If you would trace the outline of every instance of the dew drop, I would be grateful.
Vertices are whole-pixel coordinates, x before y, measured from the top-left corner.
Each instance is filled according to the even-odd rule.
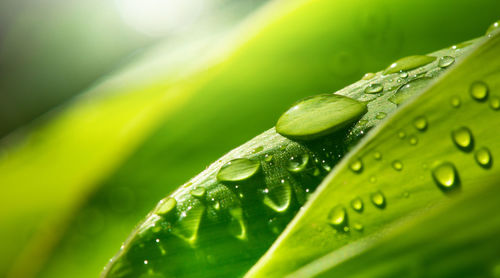
[[[455,96],[454,96],[450,99],[450,103],[452,107],[456,108],[460,107],[461,103],[461,101],[459,97]]]
[[[362,172],[363,168],[363,164],[361,160],[359,159],[357,159],[350,163],[349,167],[353,172],[358,173]]]
[[[296,173],[303,171],[307,166],[309,161],[309,156],[308,154],[304,154],[297,157],[291,157],[288,162],[287,165],[287,170],[291,172]]]
[[[474,141],[472,133],[469,128],[465,127],[460,127],[460,128],[453,130],[451,134],[452,139],[455,145],[460,149],[467,152],[472,150],[473,149]]]
[[[420,131],[424,131],[426,130],[428,126],[428,122],[426,118],[423,116],[419,116],[414,119],[413,124],[416,129]]]
[[[377,178],[375,176],[371,176],[369,179],[369,182],[372,183],[376,183],[377,182]]]
[[[280,183],[269,188],[264,196],[263,201],[264,204],[276,212],[280,213],[284,212],[289,208],[291,201],[292,193],[292,189],[290,184],[287,181],[283,180]]]
[[[490,100],[489,105],[491,109],[496,110],[500,110],[500,98],[495,96],[493,97],[491,97]]]
[[[353,199],[350,204],[351,204],[352,209],[356,211],[357,212],[362,212],[364,208],[364,205],[362,199],[358,197],[357,197]]]
[[[265,148],[263,146],[259,146],[259,147],[254,148],[252,151],[253,154],[260,152]]]
[[[418,143],[418,137],[414,135],[412,135],[411,137],[410,135],[409,142],[411,145],[417,145]]]
[[[359,232],[363,231],[364,229],[363,225],[359,223],[355,222],[357,223],[355,223],[352,225],[353,229]]]
[[[373,78],[373,76],[374,78],[376,74],[375,73],[367,72],[369,73],[365,73],[362,78],[362,80],[369,80]]]
[[[172,211],[175,207],[177,203],[176,199],[171,197],[167,197],[167,198],[161,201],[157,209],[156,214],[161,215],[165,215]]]
[[[342,229],[347,226],[348,222],[347,213],[345,207],[341,205],[338,205],[331,209],[331,210],[329,214],[328,215],[328,221],[334,228],[338,229]]]
[[[234,159],[230,161],[220,168],[219,172],[217,174],[217,180],[222,181],[242,181],[248,179],[253,176],[259,171],[260,167],[260,162],[251,160],[246,158],[237,158],[239,159]]]
[[[381,209],[385,208],[386,204],[386,201],[384,196],[382,192],[380,191],[376,191],[378,192],[371,193],[370,197],[371,201],[377,208],[381,208]]]
[[[484,147],[482,147],[476,151],[474,155],[475,159],[475,160],[478,164],[480,166],[487,169],[491,168],[492,162],[492,158],[491,153],[488,148]]]
[[[455,59],[453,57],[449,56],[444,56],[439,59],[438,64],[439,67],[444,68],[448,67],[454,63]]]
[[[411,56],[408,56],[400,59],[391,64],[384,72],[384,74],[389,74],[398,72],[411,70],[425,65],[430,63],[437,59],[436,58],[436,57],[424,55],[415,55]]]
[[[383,85],[382,85],[378,83],[372,83],[365,88],[364,92],[367,94],[374,94],[379,93],[383,91]]]
[[[238,239],[242,240],[246,240],[247,238],[247,230],[245,222],[243,216],[243,211],[241,207],[235,207],[237,208],[232,208],[228,211],[231,216],[231,220],[229,224],[229,233],[231,234]]]
[[[401,78],[407,78],[408,77],[408,73],[403,71],[402,72],[401,71],[399,75],[400,77]]]
[[[480,81],[476,81],[472,83],[470,87],[470,93],[471,97],[477,101],[484,101],[487,99],[489,90],[488,86],[484,82]]]
[[[383,119],[388,115],[384,112],[380,112],[376,114],[376,119]]]
[[[272,160],[273,156],[274,155],[266,154],[264,157],[264,159],[266,162],[270,162]]]
[[[423,88],[428,85],[431,78],[426,77],[422,77],[413,80],[399,87],[397,90],[392,96],[388,98],[389,101],[397,105],[399,105],[403,103],[413,96],[417,92],[421,90]]]
[[[367,111],[366,104],[348,97],[332,94],[324,94],[304,99],[300,101],[283,114],[279,119],[276,125],[276,131],[280,134],[291,139],[308,140],[315,139],[342,129],[359,120]]]
[[[397,160],[396,160],[392,162],[392,166],[395,170],[400,171],[403,169],[403,163],[401,161]]]
[[[382,157],[382,155],[379,151],[375,151],[373,154],[373,158],[376,160],[380,160]]]
[[[398,136],[400,139],[404,139],[406,137],[406,133],[404,131],[400,131],[398,132]]]
[[[194,189],[190,192],[191,195],[195,197],[200,198],[204,197],[206,193],[206,189],[202,187],[198,187]]]
[[[445,192],[453,190],[458,187],[460,183],[458,174],[453,164],[449,162],[443,162],[436,167],[431,171],[433,179],[441,190],[445,191]]]
[[[486,32],[486,36],[487,35],[491,33],[495,30],[499,28],[500,26],[500,20],[495,22],[489,26]]]

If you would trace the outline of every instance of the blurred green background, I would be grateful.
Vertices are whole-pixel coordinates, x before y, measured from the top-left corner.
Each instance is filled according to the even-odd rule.
[[[402,56],[427,53],[466,40],[483,35],[487,27],[499,17],[500,3],[496,0],[461,1],[323,0],[306,1],[224,0],[114,0],[60,1],[7,0],[0,3],[0,136],[0,236],[2,243],[0,254],[0,277],[96,277],[137,222],[162,198],[226,152],[272,126],[281,112],[299,98],[315,94],[335,91],[359,79],[365,72],[378,71]]]

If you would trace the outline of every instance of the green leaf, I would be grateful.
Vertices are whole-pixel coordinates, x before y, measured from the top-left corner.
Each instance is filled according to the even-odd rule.
[[[271,248],[246,276],[251,277],[266,277],[287,275],[308,263],[334,250],[338,250],[333,261],[341,260],[353,249],[357,249],[367,241],[373,241],[387,233],[391,225],[408,218],[422,210],[459,195],[465,195],[481,186],[500,180],[500,168],[493,162],[500,154],[498,133],[494,127],[500,125],[499,110],[493,107],[500,95],[500,61],[497,54],[500,50],[500,38],[498,32],[482,39],[475,50],[435,82],[413,101],[404,106],[377,128],[354,149],[348,155],[322,183],[311,200],[281,235]],[[339,205],[347,208],[344,229],[337,229],[329,223],[329,211],[337,212]],[[362,211],[350,206],[351,202],[361,200],[365,204]],[[349,166],[355,163],[362,163],[362,170],[355,171]],[[463,130],[458,137],[457,130]],[[482,162],[478,157],[485,158]]]

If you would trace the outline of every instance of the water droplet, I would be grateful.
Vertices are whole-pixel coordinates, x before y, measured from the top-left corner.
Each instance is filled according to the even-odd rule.
[[[369,180],[371,184],[372,183],[376,183],[377,182],[377,178],[375,176],[371,176]]]
[[[444,56],[440,58],[438,62],[438,66],[442,68],[445,68],[453,64],[455,60],[453,57],[449,56]]]
[[[403,103],[410,98],[415,95],[415,93],[419,91],[425,87],[430,83],[431,78],[426,77],[422,77],[413,80],[399,87],[395,93],[390,97],[387,99],[391,102],[397,105],[399,105]]]
[[[370,198],[371,198],[371,202],[378,208],[382,208],[381,209],[385,208],[386,204],[386,201],[384,196],[382,192],[380,191],[376,191],[378,192],[371,193]]]
[[[307,166],[309,161],[309,156],[308,154],[304,154],[297,157],[291,157],[288,162],[287,165],[287,170],[291,172],[296,173],[303,171]]]
[[[413,124],[416,129],[420,131],[424,131],[426,130],[428,126],[428,122],[426,118],[423,116],[419,116],[414,119]]]
[[[264,157],[264,159],[266,162],[270,162],[272,160],[273,156],[274,155],[266,154]]]
[[[190,206],[190,209],[182,212],[179,219],[176,224],[172,228],[172,234],[173,234],[184,240],[190,244],[194,244],[196,242],[200,224],[205,211],[205,205],[199,204],[195,206]]]
[[[495,96],[494,96],[490,98],[490,102],[489,103],[491,109],[496,110],[500,110],[500,98]]]
[[[263,146],[259,146],[259,147],[254,148],[252,151],[253,154],[260,152],[265,148]]]
[[[492,158],[491,153],[488,148],[484,147],[483,147],[479,149],[474,153],[475,160],[479,165],[480,166],[487,169],[491,168],[492,162]]]
[[[403,164],[402,162],[398,160],[394,160],[392,163],[392,166],[395,170],[400,171],[403,169]]]
[[[148,260],[144,260],[143,262],[146,266],[148,264]]]
[[[460,128],[453,130],[451,134],[452,139],[456,146],[460,149],[464,151],[468,152],[472,150],[474,145],[474,141],[472,133],[469,128],[465,127],[460,127]]]
[[[362,80],[369,80],[376,76],[376,74],[375,73],[367,72],[369,73],[365,73],[362,78]]]
[[[289,208],[291,201],[292,193],[292,189],[290,184],[286,181],[282,179],[282,182],[269,188],[263,198],[263,203],[274,211],[279,213],[284,212]]]
[[[357,212],[362,212],[364,208],[364,205],[362,199],[358,197],[357,197],[353,199],[350,204],[354,211],[355,210]]]
[[[383,91],[383,85],[382,85],[378,83],[372,83],[365,88],[364,92],[367,94],[372,94],[379,93]]]
[[[406,133],[404,131],[400,131],[398,132],[398,136],[400,139],[404,139],[406,137]]]
[[[415,55],[411,56],[408,56],[400,59],[391,64],[384,72],[383,74],[387,74],[396,73],[402,71],[406,71],[414,69],[423,66],[432,62],[437,59],[436,58],[436,57],[424,55]]]
[[[352,162],[351,162],[349,166],[352,171],[356,173],[360,173],[363,169],[363,164],[361,160],[359,159],[357,159]]]
[[[486,32],[486,36],[487,35],[491,33],[495,30],[499,28],[500,26],[500,20],[495,22],[489,26]]]
[[[472,83],[470,87],[470,94],[472,98],[478,101],[484,101],[487,99],[489,90],[488,86],[484,82],[480,81],[476,81]]]
[[[456,45],[453,45],[451,48],[454,50],[458,50],[463,48],[467,46],[472,44],[472,42],[463,42]]]
[[[220,168],[219,172],[217,174],[217,180],[222,181],[242,181],[248,179],[253,176],[259,171],[260,167],[260,162],[244,158],[237,158],[239,159],[234,159],[230,161]]]
[[[352,225],[353,229],[359,232],[363,231],[364,229],[363,225],[359,223],[355,222],[357,223],[355,223]]]
[[[417,145],[418,143],[418,137],[414,135],[412,135],[411,137],[410,135],[409,142],[411,145]]]
[[[380,152],[376,151],[373,153],[373,158],[376,160],[380,160],[382,158],[382,154]]]
[[[243,211],[241,207],[235,207],[237,208],[232,208],[228,211],[231,216],[231,220],[229,224],[229,230],[230,234],[231,234],[238,239],[242,240],[246,240],[247,238],[247,230],[243,216]]]
[[[330,224],[331,225],[335,228],[338,229],[342,229],[347,226],[348,222],[347,213],[345,207],[341,205],[338,205],[331,209],[331,210],[329,214],[328,215],[328,220]]]
[[[192,195],[192,196],[200,198],[204,197],[206,193],[206,189],[202,187],[198,187],[194,189],[189,193]]]
[[[279,119],[276,125],[276,129],[279,134],[292,139],[309,140],[315,139],[324,135],[329,134],[342,129],[360,119],[363,114],[367,112],[366,104],[361,102],[344,96],[332,94],[324,94],[322,95],[314,96],[300,101],[282,115]]]
[[[403,71],[404,72],[400,72],[399,76],[401,77],[399,78],[407,78],[408,77],[408,73]]]
[[[383,119],[388,115],[384,112],[380,112],[376,114],[376,119]]]
[[[443,162],[433,169],[431,173],[434,180],[440,189],[444,191],[450,191],[458,187],[460,183],[458,174],[453,164],[449,162]]]
[[[177,203],[176,199],[171,197],[167,197],[167,198],[161,201],[160,202],[156,212],[156,214],[161,215],[165,215],[167,214],[174,209]]]
[[[459,97],[458,96],[454,96],[450,99],[450,103],[452,107],[456,108],[460,107],[461,103],[461,101]]]

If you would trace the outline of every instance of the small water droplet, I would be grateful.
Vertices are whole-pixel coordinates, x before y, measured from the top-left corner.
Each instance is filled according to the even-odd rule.
[[[411,137],[410,135],[409,142],[411,145],[417,145],[418,143],[418,137],[414,135],[412,135]]]
[[[369,80],[376,76],[376,74],[375,73],[367,72],[369,73],[365,73],[362,78],[362,80]]]
[[[371,176],[369,179],[370,183],[376,183],[377,182],[377,178],[375,176]]]
[[[453,64],[455,60],[453,57],[449,56],[444,56],[440,58],[438,62],[438,66],[442,68],[445,68]]]
[[[406,136],[406,132],[402,131],[399,131],[398,134],[398,136],[400,139],[404,139]]]
[[[272,160],[273,156],[274,155],[266,154],[264,157],[264,159],[266,162],[270,162]]]
[[[234,159],[230,161],[223,166],[222,166],[217,174],[217,180],[222,181],[242,181],[248,179],[253,176],[259,171],[260,167],[260,162],[252,160],[245,158],[237,158],[239,159]]]
[[[431,78],[426,77],[422,77],[420,78],[416,78],[405,84],[400,86],[397,90],[392,96],[388,98],[389,101],[397,105],[399,105],[403,103],[410,98],[415,95],[416,91],[417,92],[426,86],[430,83]]]
[[[167,197],[167,198],[161,201],[157,209],[156,214],[161,215],[166,215],[174,209],[177,203],[176,199],[171,197]]]
[[[373,154],[373,158],[376,160],[380,160],[382,157],[382,155],[379,151],[375,151]]]
[[[486,36],[487,35],[491,33],[495,30],[499,28],[500,26],[500,20],[495,22],[489,26],[486,32]]]
[[[443,162],[433,169],[431,172],[434,180],[440,189],[446,192],[458,188],[460,183],[458,174],[455,167],[452,163],[448,162]]]
[[[359,232],[363,231],[364,229],[363,225],[357,222],[352,225],[353,229]]]
[[[344,230],[343,229],[348,223],[347,213],[345,207],[341,205],[338,205],[331,209],[331,210],[329,214],[328,215],[328,220],[330,224],[331,225],[335,228]]]
[[[243,215],[243,211],[241,207],[230,208],[229,213],[231,216],[231,220],[228,227],[229,231],[230,235],[231,234],[238,239],[242,240],[246,240],[247,238],[247,230]]]
[[[364,208],[364,205],[362,199],[358,197],[357,197],[353,199],[350,204],[354,211],[355,210],[357,212],[362,212]]]
[[[420,131],[424,131],[426,130],[428,126],[428,122],[426,118],[423,116],[419,116],[414,119],[413,124],[416,129]]]
[[[204,197],[206,193],[206,189],[202,187],[198,187],[194,189],[189,193],[192,195],[192,196],[200,198]]]
[[[371,193],[370,197],[371,201],[377,208],[381,208],[381,209],[385,208],[386,204],[386,202],[385,197],[381,191],[376,191],[378,192]]]
[[[403,169],[403,164],[402,162],[398,160],[394,160],[392,163],[392,166],[395,170],[400,171]]]
[[[276,125],[276,131],[280,134],[291,139],[308,140],[315,139],[342,129],[357,121],[366,113],[367,109],[366,104],[348,97],[332,94],[323,94],[304,99],[300,101],[283,114],[280,117]]]
[[[453,130],[451,134],[452,139],[456,146],[460,149],[464,151],[468,152],[472,150],[474,145],[474,141],[472,133],[469,128],[465,127],[460,127],[460,128]]]
[[[376,119],[383,119],[388,115],[384,112],[380,112],[376,114]]]
[[[144,260],[143,262],[146,266],[148,264],[148,260]]]
[[[460,107],[461,103],[461,101],[459,97],[458,96],[454,96],[450,99],[450,103],[452,107],[456,108]]]
[[[265,148],[263,146],[259,146],[259,147],[254,148],[252,151],[253,154],[260,152]]]
[[[363,164],[361,160],[359,159],[355,159],[357,160],[352,161],[349,166],[350,168],[353,172],[358,173],[362,172],[363,168]]]
[[[387,74],[396,73],[402,71],[406,71],[421,67],[432,62],[437,59],[436,58],[436,57],[424,55],[415,55],[411,56],[408,56],[400,59],[391,64],[384,72],[383,75]]]
[[[475,160],[479,165],[480,166],[487,169],[491,168],[492,162],[492,157],[491,153],[488,148],[484,147],[482,147],[476,151],[474,155],[475,159]]]
[[[287,165],[287,170],[291,172],[296,173],[303,171],[307,166],[309,161],[309,155],[306,153],[297,157],[291,157],[288,162]]]
[[[481,81],[476,81],[472,83],[470,87],[470,94],[472,98],[478,101],[484,101],[487,99],[489,90],[487,84]]]
[[[365,88],[364,92],[367,94],[372,94],[379,93],[383,91],[383,85],[382,85],[378,83],[372,83]]]
[[[496,110],[500,110],[500,98],[495,96],[491,97],[490,100],[489,105],[491,109]]]
[[[408,77],[408,73],[403,71],[401,72],[400,72],[399,76],[402,78],[407,78]]]

